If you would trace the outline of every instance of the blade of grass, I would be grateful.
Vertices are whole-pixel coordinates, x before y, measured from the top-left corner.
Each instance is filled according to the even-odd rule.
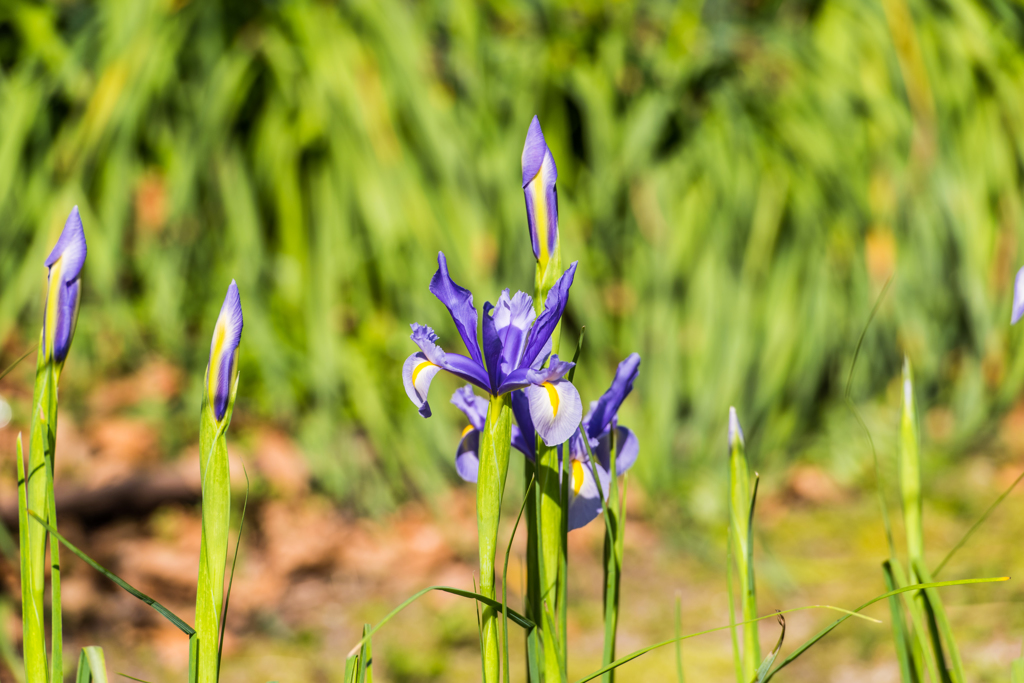
[[[441,585],[436,585],[425,588],[411,596],[395,608],[350,650],[349,655],[357,652],[367,638],[371,637],[388,622],[399,613],[422,596],[432,591],[444,592],[474,600],[483,605],[494,609],[499,612],[507,611],[509,616],[515,624],[525,629],[532,629],[536,627],[534,623],[513,609],[504,607],[502,603],[478,593]]]
[[[888,598],[893,628],[893,638],[901,673],[901,682],[906,683],[919,683],[919,673],[913,662],[909,646],[909,640],[899,597],[893,596]],[[897,587],[890,562],[885,560],[882,566],[886,587],[891,591]]]
[[[852,611],[858,613],[869,606],[898,594],[930,588],[938,588],[951,586],[998,582],[1005,581],[1011,577],[1001,577],[981,578],[942,582],[935,582],[928,584],[915,584],[895,589],[872,599]],[[852,615],[848,614],[838,619],[803,644],[770,673],[765,682],[770,681],[773,676],[794,661],[808,649],[819,641]]]
[[[368,638],[360,650],[359,661],[360,672],[358,683],[372,683],[372,640]],[[371,624],[364,624],[363,631],[364,638],[371,628]]]
[[[778,620],[781,630],[778,640],[775,646],[766,658],[762,662],[757,670],[755,679],[753,683],[763,683],[764,678],[774,663],[783,645],[786,629],[786,624],[784,616],[777,611]]]
[[[893,538],[891,521],[882,483],[878,456],[871,433],[852,400],[852,379],[866,334],[880,307],[895,277],[894,272],[889,277],[878,296],[858,339],[849,371],[844,394],[845,403],[866,435],[872,452],[875,486],[881,510],[885,534],[891,557],[895,556],[895,547]]]
[[[126,674],[118,672],[117,675],[140,683],[151,683],[151,682]]]
[[[246,488],[239,528],[236,540],[236,545],[233,557],[222,613],[219,644],[218,649],[218,655],[217,676],[219,677],[226,625],[226,619],[228,611],[234,575],[237,563],[238,556],[247,508],[247,503],[250,490],[250,481],[244,463],[242,463],[242,467],[246,482]]]
[[[28,509],[27,513],[34,518],[52,534],[70,551],[106,577],[135,597],[150,606],[167,619],[182,632],[191,637],[196,631],[180,618],[160,603],[132,586],[116,575],[106,569],[62,536],[47,522],[33,511]]]
[[[940,597],[935,589],[924,589],[922,594],[937,631],[935,636],[937,653],[941,653],[941,645],[944,645],[949,654],[952,680],[958,683],[964,683],[966,679],[961,656],[953,633],[951,624]],[[928,582],[933,580],[922,560],[915,563],[915,569],[921,580]]]
[[[59,552],[59,542],[52,532],[49,538],[49,545],[51,572],[51,681],[56,682],[63,681],[63,648],[62,625],[61,586],[61,568]],[[47,500],[48,514],[52,524],[56,527],[57,521],[54,488],[54,469],[53,460],[49,454],[55,452],[54,443],[55,436],[51,431],[48,436],[50,440],[50,446],[44,453],[44,468],[47,478]]]
[[[502,602],[503,624],[503,657],[504,679],[506,683],[510,681],[508,649],[508,623],[507,602],[507,570],[513,542],[517,530],[530,497],[534,481],[531,477],[524,495],[524,499],[510,535],[505,554],[502,575]]]
[[[21,361],[25,360],[32,352],[36,350],[34,347],[30,348],[3,370],[0,374],[0,381],[15,368],[19,365]]]
[[[611,664],[595,671],[574,682],[577,683],[584,683],[600,676],[610,669],[616,668],[645,654],[661,647],[699,636],[731,629],[731,624],[710,629],[666,640],[633,652],[617,659]],[[849,610],[829,605],[809,605],[785,610],[753,619],[756,622],[775,617],[779,614],[786,614],[813,609],[826,609],[843,613],[848,617],[854,617],[880,624],[879,620],[864,616]]]
[[[677,593],[676,600],[675,629],[676,643],[676,657],[677,683],[685,683],[685,678],[683,664],[682,639],[681,595]]]
[[[83,648],[79,659],[76,677],[76,683],[108,683],[105,660],[102,648],[95,646],[89,646]]]

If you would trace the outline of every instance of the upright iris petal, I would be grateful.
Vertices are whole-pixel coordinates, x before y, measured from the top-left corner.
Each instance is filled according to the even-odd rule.
[[[239,293],[236,282],[232,280],[223,303],[214,331],[211,344],[211,349],[206,381],[207,385],[207,397],[217,420],[222,420],[227,410],[237,363],[237,354],[243,326],[243,319]]]
[[[1011,319],[1011,324],[1017,323],[1024,315],[1024,266],[1017,273],[1015,280]]]
[[[61,364],[66,358],[74,331],[80,299],[80,275],[88,251],[78,208],[76,205],[72,210],[57,242],[44,264],[49,269],[47,298],[45,306],[43,330],[43,354]]]
[[[529,127],[522,155],[522,181],[525,198],[528,222],[535,258],[544,265],[555,250],[558,240],[558,205],[556,185],[557,177],[557,170],[552,154],[545,141],[538,118],[534,116]]]

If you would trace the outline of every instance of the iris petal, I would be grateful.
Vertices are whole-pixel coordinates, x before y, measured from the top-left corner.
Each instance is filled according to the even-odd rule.
[[[568,531],[583,527],[603,512],[603,505],[602,494],[606,500],[610,486],[610,478],[601,467],[597,467],[601,485],[599,489],[594,477],[589,461],[573,459],[570,475],[568,518]]]
[[[72,210],[57,242],[44,263],[49,270],[48,289],[43,327],[43,354],[51,356],[60,363],[66,358],[74,331],[80,299],[80,275],[87,253],[87,246],[77,205]]]
[[[534,116],[529,128],[522,155],[522,179],[529,229],[535,258],[545,264],[557,245],[558,235],[558,209],[556,185],[557,171],[553,156],[545,141],[538,118]]]
[[[473,391],[472,387],[468,385],[456,390],[451,399],[451,403],[461,410],[473,427],[479,430],[483,430],[489,406],[489,402],[484,398],[477,396]]]
[[[430,282],[430,291],[447,307],[472,359],[482,366],[483,362],[477,338],[477,327],[478,319],[477,312],[473,305],[473,294],[468,290],[458,285],[450,278],[446,258],[442,251],[438,253],[438,269]]]
[[[1024,266],[1017,273],[1015,278],[1014,291],[1011,320],[1011,324],[1017,323],[1024,315]]]
[[[529,412],[535,429],[547,446],[555,446],[568,440],[580,423],[582,416],[582,404],[577,389],[567,380],[556,380],[539,385],[530,385],[523,390],[529,402]]]
[[[491,387],[499,387],[502,378],[501,365],[502,343],[497,331],[492,313],[494,307],[487,301],[484,306],[482,328],[483,350],[486,361],[489,382]]]
[[[237,363],[237,353],[243,326],[243,316],[237,285],[233,279],[228,288],[215,328],[212,340],[207,379],[208,400],[213,408],[217,420],[221,420],[226,412]]]
[[[548,293],[545,303],[545,309],[536,320],[533,326],[526,349],[519,363],[520,367],[532,365],[537,357],[547,345],[554,330],[557,326],[564,311],[578,262],[573,262],[566,271],[562,274]]]
[[[639,354],[632,353],[618,365],[615,376],[609,389],[592,406],[587,424],[588,437],[596,438],[605,432],[620,408],[623,401],[631,391],[635,380],[638,374],[641,361]]]
[[[423,352],[417,352],[408,357],[403,366],[403,383],[408,397],[417,407],[421,416],[430,418],[431,412],[427,398],[430,385],[433,378],[442,368],[430,362]]]
[[[464,434],[460,440],[455,460],[456,471],[461,478],[467,482],[476,483],[478,479],[479,463],[479,458],[478,454],[479,446],[480,431],[474,428],[470,428]]]

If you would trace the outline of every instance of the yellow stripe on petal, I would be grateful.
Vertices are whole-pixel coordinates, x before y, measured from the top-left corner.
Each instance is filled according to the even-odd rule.
[[[62,288],[61,274],[63,258],[59,258],[49,270],[49,276],[45,320],[46,337],[45,344],[45,353],[47,358],[52,358],[54,353],[54,345],[60,304],[59,300]]]
[[[559,407],[560,399],[556,388],[549,382],[542,383],[542,385],[547,391],[552,408],[552,415],[553,417],[557,416]]]
[[[474,429],[473,425],[467,425],[462,432],[460,439],[465,438],[467,434],[468,434]]]
[[[584,479],[584,472],[582,464],[579,460],[572,460],[572,474],[574,495],[578,495],[582,487]]]
[[[426,368],[431,367],[436,367],[435,364],[428,361],[424,361],[416,366],[413,371],[412,376],[412,381],[415,386],[420,372]]]
[[[548,219],[548,211],[544,181],[546,163],[542,163],[540,169],[531,183],[531,187],[533,194],[534,218],[534,224],[537,235],[539,253],[538,260],[542,263],[546,264],[549,257],[548,248],[548,232],[549,228]]]

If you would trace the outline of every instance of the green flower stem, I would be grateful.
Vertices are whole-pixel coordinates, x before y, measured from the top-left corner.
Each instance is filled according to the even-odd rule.
[[[538,437],[537,461],[540,517],[540,542],[539,583],[543,656],[542,673],[544,683],[551,683],[563,680],[563,658],[561,654],[563,638],[559,638],[561,620],[559,594],[560,567],[563,563],[563,524],[564,512],[561,491],[558,451],[557,447],[546,447]]]
[[[197,670],[197,683],[216,683],[218,676],[220,621],[223,602],[225,573],[229,533],[231,489],[226,434],[231,418],[238,382],[236,375],[227,410],[221,422],[216,420],[212,405],[204,398],[201,414],[200,441],[200,470],[202,485],[202,516],[201,547],[196,606]]]
[[[611,430],[610,465],[609,470],[611,474],[607,503],[608,511],[604,547],[604,577],[605,581],[604,604],[604,618],[605,632],[602,664],[607,665],[614,661],[616,644],[625,526],[623,498],[619,494],[616,472],[616,449],[615,430]],[[602,676],[603,683],[615,683],[615,670],[611,669]]]
[[[753,680],[761,660],[757,624],[754,620],[757,616],[756,597],[752,556],[751,519],[751,488],[748,462],[743,438],[737,435],[730,451],[730,535],[733,542],[732,553],[740,586],[740,601],[744,624],[743,631],[742,670],[743,681]]]
[[[486,422],[480,442],[477,500],[480,577],[480,593],[491,600],[495,598],[495,574],[494,569],[501,504],[508,469],[511,444],[511,396],[506,394],[498,397],[491,396]],[[481,619],[481,637],[484,678],[484,683],[498,683],[500,679],[500,656],[496,608],[488,605],[483,608]]]
[[[52,464],[53,460],[57,417],[57,381],[60,370],[42,351],[42,337],[40,337],[34,392],[28,467],[26,475],[25,498],[26,510],[36,508],[43,514],[49,514],[49,502],[52,498],[52,471],[48,471],[48,462]],[[24,518],[25,531],[21,565],[23,590],[23,650],[25,661],[27,683],[46,683],[50,677],[47,662],[44,616],[45,559],[47,531],[43,526],[28,519],[27,514]],[[53,636],[55,673],[60,671],[61,624],[59,598],[59,568],[54,575],[54,627]]]

